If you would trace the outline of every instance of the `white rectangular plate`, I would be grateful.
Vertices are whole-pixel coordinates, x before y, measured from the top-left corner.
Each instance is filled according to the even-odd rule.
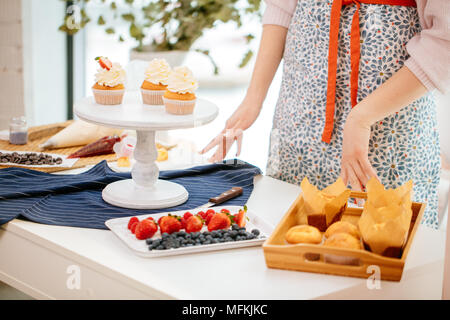
[[[236,241],[179,248],[175,249],[157,250],[149,250],[145,240],[138,240],[134,234],[128,228],[129,217],[111,219],[105,222],[105,225],[120,239],[136,254],[142,257],[158,257],[210,251],[222,250],[236,248],[255,246],[260,246],[266,240],[273,230],[273,226],[268,223],[249,210],[247,214],[248,219],[246,224],[246,228],[249,233],[252,229],[257,229],[261,232],[257,239]],[[198,212],[207,210],[210,208],[201,208],[197,209],[142,215],[136,216],[140,221],[151,216],[157,221],[160,217],[169,214],[183,216],[184,213],[188,211],[195,215]],[[237,213],[241,206],[220,206],[211,208],[217,212],[223,209],[228,209],[232,215]],[[159,230],[151,239],[157,239],[161,237]],[[207,231],[206,225],[200,232]]]

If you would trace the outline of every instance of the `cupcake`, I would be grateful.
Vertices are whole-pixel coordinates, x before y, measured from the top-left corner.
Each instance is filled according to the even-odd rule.
[[[198,83],[193,76],[191,70],[184,66],[180,66],[173,69],[173,70],[169,75],[167,89],[163,95],[163,99],[166,110],[168,113],[180,115],[192,114],[195,106],[196,98],[195,91],[198,87]]]
[[[142,98],[144,104],[153,105],[162,105],[163,103],[162,97],[167,89],[168,78],[171,70],[170,66],[165,59],[153,59],[149,64],[147,70],[146,68],[145,77],[146,77],[142,84],[141,89]]]
[[[104,57],[97,57],[96,60],[99,63],[100,67],[95,75],[96,82],[92,88],[95,101],[99,104],[106,105],[114,105],[121,104],[125,90],[124,83],[126,79],[126,73],[119,63],[111,63],[111,61]]]

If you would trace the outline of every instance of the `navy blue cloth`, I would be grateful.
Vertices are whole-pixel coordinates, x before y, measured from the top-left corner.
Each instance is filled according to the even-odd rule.
[[[261,173],[259,168],[239,160],[228,160],[223,163],[206,165],[180,170],[160,171],[160,178],[181,184],[189,191],[189,200],[181,205],[167,209],[147,210],[127,209],[114,206],[102,201],[102,189],[109,183],[123,179],[131,179],[131,173],[117,173],[111,170],[104,160],[86,172],[74,175],[62,175],[52,174],[21,168],[7,168],[0,170],[0,225],[18,217],[25,218],[35,222],[52,225],[105,229],[104,223],[107,219],[144,214],[191,209],[199,206],[207,202],[209,198],[218,195],[234,186],[239,186],[244,188],[243,195],[227,201],[225,205],[245,205],[253,189],[253,177]]]

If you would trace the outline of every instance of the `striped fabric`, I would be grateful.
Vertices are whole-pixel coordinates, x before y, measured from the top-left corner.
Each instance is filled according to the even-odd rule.
[[[182,170],[160,171],[160,179],[166,179],[183,185],[189,193],[189,200],[182,205],[167,209],[149,210],[126,209],[113,206],[103,201],[101,193],[103,188],[109,183],[123,179],[131,179],[131,173],[117,173],[111,170],[105,160],[86,172],[74,175],[61,175],[51,174],[20,168],[8,168],[0,170],[0,225],[20,216],[35,222],[52,225],[105,229],[104,223],[107,219],[166,211],[186,210],[194,208],[207,202],[209,198],[218,195],[234,186],[239,186],[244,188],[243,195],[225,202],[229,205],[242,205],[246,203],[253,189],[253,177],[261,173],[260,169],[239,160],[228,160],[223,163],[200,166]]]

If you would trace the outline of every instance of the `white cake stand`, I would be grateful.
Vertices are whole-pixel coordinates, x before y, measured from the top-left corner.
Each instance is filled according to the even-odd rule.
[[[156,163],[157,155],[155,132],[159,130],[166,130],[197,127],[213,121],[218,116],[218,109],[216,105],[204,99],[197,99],[194,113],[190,115],[172,115],[165,112],[164,106],[152,106],[143,104],[141,99],[140,92],[126,92],[122,105],[98,105],[92,96],[77,101],[74,105],[74,112],[80,119],[95,124],[117,128],[137,130],[137,141],[134,152],[135,163],[131,171],[132,179],[117,181],[106,186],[101,194],[105,201],[116,206],[135,209],[155,209],[171,207],[184,203],[188,198],[188,192],[182,185],[159,179],[159,170]]]

